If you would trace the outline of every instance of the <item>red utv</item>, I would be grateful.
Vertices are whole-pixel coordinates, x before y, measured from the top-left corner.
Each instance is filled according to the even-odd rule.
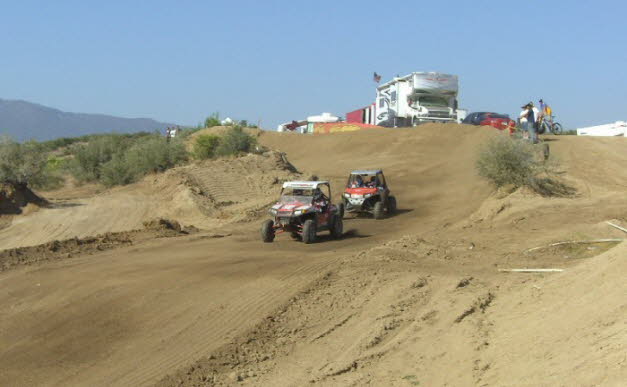
[[[386,213],[390,215],[396,212],[397,204],[395,197],[390,195],[390,191],[381,168],[374,170],[354,170],[350,175],[343,195],[344,211],[355,213],[371,213],[375,219],[382,219]]]

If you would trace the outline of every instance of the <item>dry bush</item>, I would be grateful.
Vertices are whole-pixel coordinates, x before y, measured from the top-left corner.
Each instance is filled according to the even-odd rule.
[[[510,185],[517,187],[527,187],[544,196],[569,196],[575,193],[573,188],[557,179],[557,174],[558,163],[548,157],[546,144],[533,144],[528,141],[507,136],[498,136],[489,140],[480,150],[476,165],[479,175],[489,180],[494,186],[499,187]]]

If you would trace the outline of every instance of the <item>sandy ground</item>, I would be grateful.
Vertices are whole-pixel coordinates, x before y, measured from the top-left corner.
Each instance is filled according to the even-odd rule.
[[[165,215],[206,230],[193,235],[152,239],[95,254],[18,267],[0,273],[0,385],[21,386],[44,385],[263,385],[294,386],[312,383],[323,385],[620,385],[627,377],[627,283],[624,279],[626,244],[612,243],[525,250],[557,241],[626,237],[623,233],[604,224],[608,219],[627,226],[625,138],[552,137],[551,153],[561,161],[563,180],[578,190],[573,198],[543,198],[526,190],[495,192],[473,169],[478,146],[495,133],[489,129],[454,125],[426,125],[417,129],[375,130],[319,136],[264,133],[258,138],[263,145],[285,152],[300,174],[289,170],[276,154],[189,166],[120,189],[70,198],[68,204],[18,217],[0,233],[1,248],[33,245],[57,239],[138,228],[149,217]],[[378,222],[367,218],[345,219],[346,238],[307,245],[280,237],[271,245],[260,242],[258,226],[266,207],[277,194],[280,180],[314,174],[333,182],[336,198],[350,169],[382,167],[401,208],[398,215]],[[497,269],[521,267],[563,268],[562,274],[505,274]]]

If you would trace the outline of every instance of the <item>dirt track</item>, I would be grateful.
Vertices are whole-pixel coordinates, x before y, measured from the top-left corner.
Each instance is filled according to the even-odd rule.
[[[89,256],[10,270],[0,275],[0,385],[150,385],[240,384],[249,385],[301,385],[312,381],[325,385],[542,385],[602,384],[616,385],[627,377],[624,355],[627,336],[625,325],[627,288],[620,274],[625,272],[624,244],[590,260],[573,250],[555,250],[523,255],[523,250],[559,240],[626,236],[602,223],[613,218],[627,225],[627,200],[625,196],[624,139],[560,137],[550,143],[552,152],[563,162],[565,180],[579,190],[576,198],[544,199],[525,191],[496,193],[475,174],[473,163],[477,147],[494,132],[475,127],[430,125],[415,129],[360,132],[308,137],[290,134],[264,133],[259,139],[264,145],[284,151],[303,175],[313,174],[333,180],[336,196],[350,168],[382,167],[399,201],[400,215],[385,220],[347,219],[345,239],[306,245],[282,237],[270,245],[260,243],[256,223],[229,222],[243,212],[253,216],[272,198],[276,179],[292,176],[271,159],[259,170],[230,162],[186,172],[184,180],[167,176],[108,193],[77,199],[82,205],[44,209],[21,218],[0,234],[2,248],[46,242],[49,238],[134,228],[155,213],[172,215],[185,224],[229,229],[230,237],[211,238],[209,233],[155,240]],[[568,271],[555,275],[508,275],[497,273],[497,267],[564,267]],[[238,187],[237,183],[218,188],[220,181],[241,182],[243,177],[255,195],[242,194],[240,201],[228,203],[219,196]],[[198,177],[220,170],[218,177]],[[202,217],[194,213],[194,208],[206,211]],[[209,205],[201,200],[214,197]]]

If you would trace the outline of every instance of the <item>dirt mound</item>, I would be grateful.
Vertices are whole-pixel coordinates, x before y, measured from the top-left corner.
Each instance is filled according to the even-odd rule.
[[[41,206],[45,206],[48,202],[34,193],[26,184],[8,183],[0,183],[0,216],[9,214],[14,215],[21,214],[26,206],[30,205]]]
[[[160,381],[164,385],[349,385],[619,385],[624,378],[625,329],[624,245],[608,245],[528,250],[560,241],[626,237],[604,222],[613,219],[625,226],[627,200],[624,194],[624,139],[583,139],[572,136],[551,136],[551,155],[557,156],[580,195],[566,198],[545,198],[520,191],[497,193],[475,173],[474,162],[478,145],[497,132],[493,129],[460,125],[426,125],[411,129],[382,129],[324,135],[262,133],[259,143],[280,152],[199,163],[147,178],[142,182],[25,216],[0,235],[1,246],[8,231],[19,244],[33,234],[38,238],[82,232],[114,228],[140,229],[143,221],[160,217],[200,226],[229,227],[230,238],[205,238],[206,234],[165,240],[154,239],[145,243],[84,260],[3,272],[0,278],[4,292],[0,292],[0,343],[0,384],[147,385]],[[287,237],[270,244],[260,243],[258,223],[236,222],[260,215],[277,194],[282,180],[314,175],[331,180],[336,199],[351,169],[382,167],[401,209],[396,216],[377,221],[366,217],[345,219],[345,238],[332,241],[324,232],[318,244],[304,245]],[[501,268],[561,268],[564,273],[504,274]],[[285,151],[302,175],[289,168],[279,153]]]
[[[119,232],[140,229],[144,222],[159,217],[170,219],[177,219],[185,224],[192,224],[208,230],[237,222],[244,222],[257,219],[277,195],[282,182],[300,176],[284,154],[270,151],[260,155],[256,154],[217,160],[209,160],[169,170],[165,173],[148,176],[138,183],[97,193],[84,192],[78,197],[66,190],[57,195],[46,209],[25,217],[18,222],[6,223],[0,238],[0,246],[7,248],[37,245],[52,240],[61,240],[76,237],[83,238],[107,232]],[[3,221],[0,216],[0,228]]]
[[[172,202],[173,207],[177,209],[177,204],[192,199],[198,211],[208,218],[215,219],[223,223],[255,220],[276,199],[282,182],[299,178],[300,174],[283,153],[271,151],[260,154],[249,154],[241,157],[203,161],[173,170],[165,175],[165,185],[171,185],[168,177],[178,177],[188,191]],[[179,214],[176,218],[183,218]]]
[[[292,162],[305,175],[316,175],[321,179],[331,179],[334,200],[339,200],[349,172],[356,169],[382,168],[401,210],[416,211],[415,216],[420,216],[423,222],[437,219],[438,223],[453,222],[473,211],[490,195],[492,187],[477,175],[474,165],[479,145],[490,137],[499,134],[489,129],[457,124],[427,124],[413,129],[367,129],[356,132],[319,135],[297,135],[289,133],[263,132],[259,138],[260,143],[270,148],[286,152]]]
[[[494,304],[490,318],[491,324],[490,344],[484,355],[486,363],[490,365],[484,379],[487,384],[498,385],[517,385],[521,381],[529,385],[621,385],[627,378],[627,368],[625,364],[625,350],[627,346],[627,332],[624,319],[627,314],[627,283],[624,278],[627,268],[627,244],[623,243],[603,254],[591,259],[572,269],[545,279],[499,298]]]
[[[162,218],[159,218],[148,221],[143,222],[144,228],[150,230],[160,231],[165,230],[171,230],[179,232],[182,230],[181,225],[176,221],[171,220]]]
[[[407,236],[343,258],[333,270],[325,272],[250,330],[218,350],[162,380],[159,386],[228,385],[246,383],[253,385],[302,385],[310,383],[325,385],[436,385],[519,385],[521,380],[530,385],[584,383],[591,385],[620,383],[627,375],[622,364],[627,343],[622,319],[627,308],[624,277],[626,243],[562,274],[537,280],[498,274],[491,266],[467,267],[483,255],[494,255],[500,250],[480,248],[464,239],[444,240]]]
[[[173,237],[191,234],[201,231],[193,226],[183,227],[176,221],[160,218],[144,223],[144,229],[121,232],[111,232],[87,238],[74,238],[63,240],[56,240],[36,246],[9,249],[0,251],[0,272],[21,265],[28,265],[45,261],[65,259],[80,255],[92,254],[97,252],[121,247],[160,237]]]

